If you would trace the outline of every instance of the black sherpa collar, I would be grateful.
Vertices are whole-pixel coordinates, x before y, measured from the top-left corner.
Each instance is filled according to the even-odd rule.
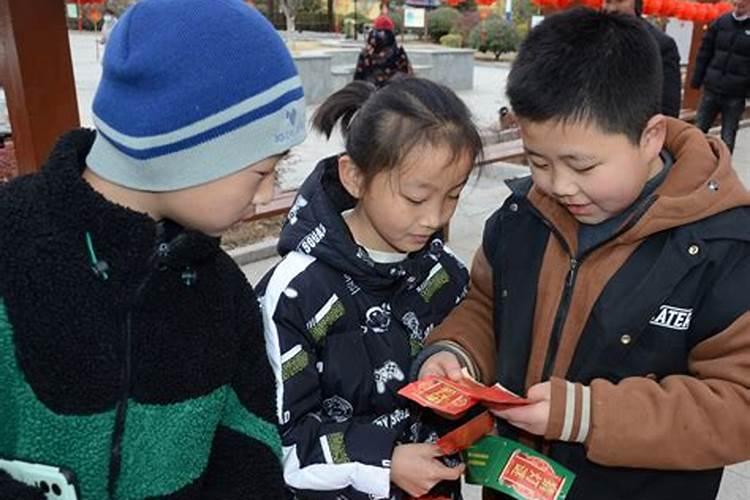
[[[53,230],[77,233],[81,235],[81,245],[87,232],[97,248],[105,248],[125,259],[143,260],[144,254],[160,260],[159,265],[175,268],[181,268],[210,257],[219,249],[219,239],[208,236],[198,232],[186,230],[174,223],[168,221],[156,222],[148,216],[112,202],[93,189],[83,178],[82,174],[86,167],[86,157],[93,143],[96,134],[93,130],[79,129],[67,133],[59,139],[42,171],[51,220],[55,221]],[[170,252],[163,252],[166,243]]]

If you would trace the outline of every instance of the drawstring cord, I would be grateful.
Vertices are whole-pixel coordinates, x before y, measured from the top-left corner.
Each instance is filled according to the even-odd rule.
[[[96,276],[106,282],[109,277],[108,273],[109,269],[108,263],[103,260],[99,260],[96,254],[90,232],[86,231],[85,236],[86,244],[91,264],[90,268]],[[185,285],[189,287],[195,285],[198,278],[198,274],[191,266],[186,266],[181,274],[181,278]],[[156,254],[158,258],[163,259],[167,257],[170,251],[168,243],[161,243],[158,247]]]
[[[99,260],[96,255],[93,244],[91,234],[87,231],[85,234],[86,243],[91,263],[91,268],[96,276],[104,281],[108,280],[108,274],[109,266],[107,262],[103,260]]]

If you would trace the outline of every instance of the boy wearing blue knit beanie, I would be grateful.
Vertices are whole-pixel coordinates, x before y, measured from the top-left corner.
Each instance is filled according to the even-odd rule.
[[[16,179],[0,191],[0,458],[64,468],[75,473],[80,500],[153,498],[206,499],[283,498],[274,378],[266,357],[257,299],[240,270],[219,246],[218,234],[252,213],[254,205],[267,200],[273,187],[275,165],[285,152],[305,138],[303,91],[293,61],[274,29],[257,11],[238,0],[142,0],[125,13],[111,34],[93,107],[96,131],[76,130],[62,136],[40,174]],[[42,493],[22,485],[0,470],[0,499],[44,498]]]

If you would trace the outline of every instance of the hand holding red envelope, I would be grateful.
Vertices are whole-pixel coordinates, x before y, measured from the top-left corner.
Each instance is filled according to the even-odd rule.
[[[520,397],[498,384],[491,386],[486,386],[468,377],[456,382],[444,377],[427,377],[427,378],[413,382],[402,388],[399,394],[418,403],[422,406],[434,409],[450,415],[459,415],[478,403],[495,410],[499,410],[532,403],[528,400]]]

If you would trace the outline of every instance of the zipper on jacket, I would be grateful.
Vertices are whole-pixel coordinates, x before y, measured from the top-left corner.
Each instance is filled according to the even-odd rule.
[[[569,257],[569,269],[561,300],[557,310],[545,358],[541,381],[549,380],[553,370],[564,326],[570,309],[572,294],[579,268],[583,261],[591,252],[628,231],[638,222],[643,215],[656,201],[657,197],[653,196],[637,209],[622,227],[607,239],[575,258],[561,233],[535,208],[531,208],[544,222],[558,239]]]
[[[122,456],[121,450],[125,424],[128,401],[131,387],[132,363],[131,364],[132,350],[132,310],[127,311],[124,324],[124,337],[125,341],[124,360],[121,377],[121,393],[115,409],[115,420],[110,455],[108,486],[108,492],[110,499],[115,497],[117,481],[120,472]]]
[[[542,375],[542,380],[548,380],[550,376],[558,350],[563,327],[567,318],[571,303],[572,294],[580,262],[578,259],[571,257],[569,260],[569,268],[568,275],[566,279],[562,297],[556,313],[555,319],[548,345]]]
[[[155,270],[164,269],[160,261],[166,258],[171,251],[173,246],[184,238],[177,237],[170,243],[163,242],[159,243],[148,261],[148,272],[137,288],[132,302],[126,313],[123,327],[124,347],[124,357],[121,378],[120,396],[115,408],[115,419],[111,445],[108,482],[108,495],[110,499],[115,498],[117,484],[121,470],[122,454],[122,443],[124,435],[127,413],[128,402],[132,386],[132,342],[133,338],[132,323],[133,312],[141,301],[141,297]],[[161,232],[157,230],[157,240],[161,238]]]

